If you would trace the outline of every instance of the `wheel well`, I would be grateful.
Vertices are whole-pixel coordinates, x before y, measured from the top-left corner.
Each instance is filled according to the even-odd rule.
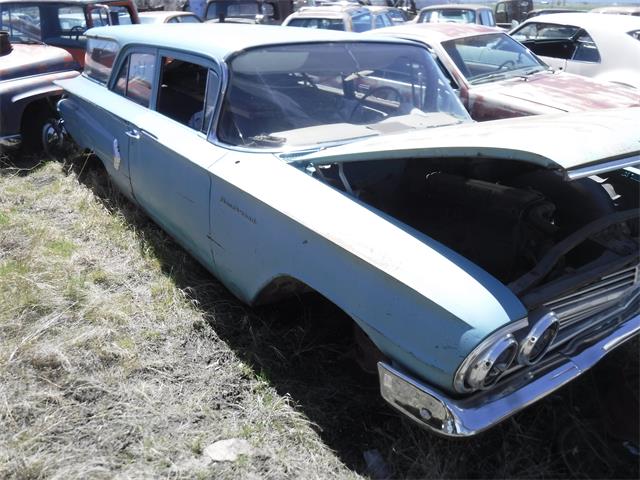
[[[274,278],[262,288],[252,303],[256,305],[262,305],[279,301],[302,294],[315,291],[313,289],[304,283],[288,275],[282,275]]]
[[[34,118],[38,118],[43,115],[53,114],[55,111],[48,98],[42,98],[29,102],[31,103],[27,104],[23,111],[21,121],[21,131],[23,132],[30,127],[28,122],[33,121]]]

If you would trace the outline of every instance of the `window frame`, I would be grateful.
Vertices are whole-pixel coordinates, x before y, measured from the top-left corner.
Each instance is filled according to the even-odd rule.
[[[133,105],[152,111],[166,119],[184,127],[204,138],[211,140],[211,131],[215,132],[213,125],[217,123],[220,108],[227,82],[227,76],[226,71],[221,64],[211,58],[192,53],[144,44],[131,44],[121,47],[113,66],[108,82],[104,85],[111,93],[129,101]],[[202,130],[196,130],[168,117],[157,110],[157,103],[159,92],[162,57],[169,57],[192,63],[197,64],[214,73],[218,78],[218,95],[212,116],[207,127]],[[122,66],[133,53],[155,54],[154,75],[149,106],[145,107],[135,102],[125,95],[121,95],[115,91],[115,85]],[[207,86],[205,90],[205,99],[208,93],[209,81],[207,77]]]
[[[108,82],[106,86],[110,92],[123,98],[140,107],[155,111],[158,85],[158,76],[159,60],[158,49],[152,46],[135,44],[133,45],[127,45],[121,49],[117,59],[114,65]],[[149,106],[144,106],[134,101],[130,98],[115,91],[115,86],[117,78],[124,63],[129,59],[132,54],[150,54],[155,55],[154,72],[149,102]],[[127,72],[127,92],[128,88],[129,72]]]
[[[221,70],[219,64],[210,58],[191,53],[163,48],[158,49],[156,80],[155,78],[156,88],[154,94],[153,108],[149,108],[164,118],[165,118],[184,126],[194,132],[207,137],[213,123],[217,116],[217,112],[220,106],[220,99],[224,96],[221,94],[223,85]],[[207,126],[198,130],[192,128],[173,119],[158,111],[157,106],[160,90],[159,91],[162,63],[162,59],[167,57],[194,64],[204,68],[207,72],[207,78],[204,96],[205,100],[203,107],[206,106],[206,100],[209,93],[209,71],[212,71],[218,78],[218,94],[212,115]]]

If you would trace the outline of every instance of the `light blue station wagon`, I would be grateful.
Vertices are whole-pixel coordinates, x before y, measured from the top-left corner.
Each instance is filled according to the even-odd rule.
[[[107,27],[89,30],[85,73],[79,78],[59,82],[68,94],[58,105],[67,129],[79,145],[97,153],[116,185],[242,300],[255,305],[313,289],[333,302],[351,317],[377,363],[381,394],[391,405],[424,427],[448,436],[468,436],[484,430],[564,385],[639,332],[638,216],[640,145],[640,109],[629,109],[473,123],[425,48],[410,42],[347,33],[222,24]]]

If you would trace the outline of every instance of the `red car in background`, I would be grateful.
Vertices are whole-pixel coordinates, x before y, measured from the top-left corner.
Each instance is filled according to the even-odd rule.
[[[138,13],[135,5],[132,0],[106,0],[102,1],[90,0],[0,0],[0,30],[7,31],[14,40],[22,43],[45,44],[62,48],[68,51],[79,66],[84,66],[84,58],[86,39],[84,33],[89,28],[108,25],[119,25],[139,23]]]
[[[370,34],[392,36],[414,40],[426,45],[432,50],[473,119],[480,121],[539,114],[640,106],[640,91],[613,83],[597,81],[589,78],[552,69],[521,44],[505,33],[497,29],[474,24],[449,24],[423,23],[403,25],[374,31]]]

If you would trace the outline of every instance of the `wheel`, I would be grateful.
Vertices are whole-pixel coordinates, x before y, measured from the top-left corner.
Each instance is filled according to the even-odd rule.
[[[64,144],[64,131],[61,120],[54,118],[49,118],[42,124],[41,137],[41,143],[43,152],[51,159],[58,159],[63,152]]]

